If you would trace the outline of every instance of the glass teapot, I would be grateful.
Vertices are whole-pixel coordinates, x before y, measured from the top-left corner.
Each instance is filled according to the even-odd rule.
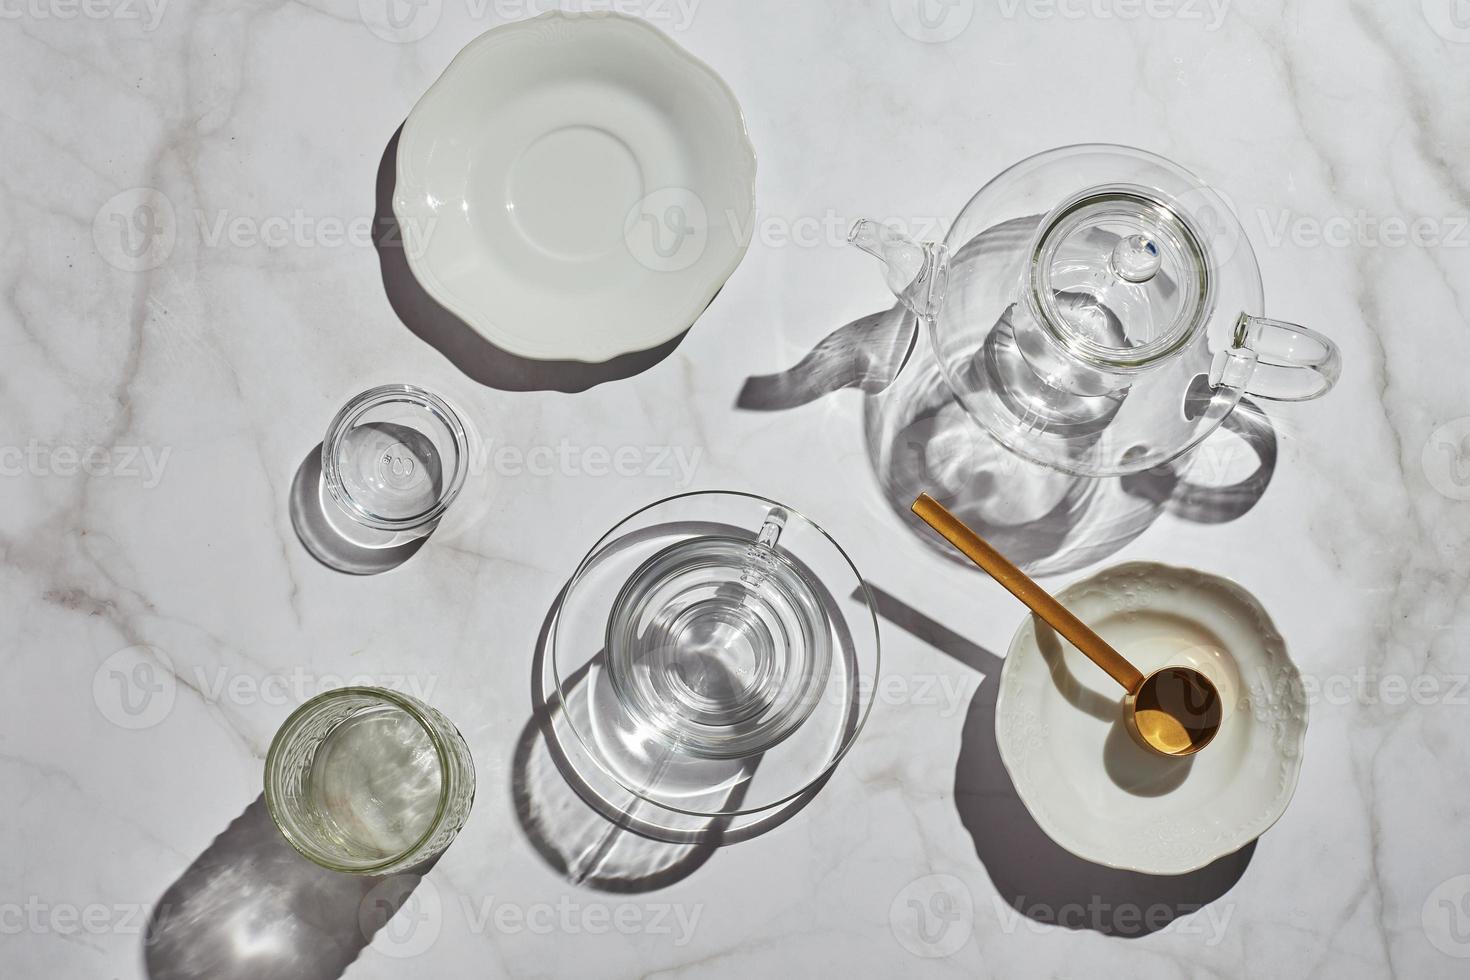
[[[1341,372],[1339,351],[1329,339],[1307,328],[1263,317],[1263,288],[1255,256],[1235,214],[1218,193],[1184,169],[1152,153],[1120,146],[1080,145],[1047,151],[1017,164],[988,183],[965,207],[944,243],[917,243],[895,230],[865,219],[853,228],[850,242],[884,260],[889,288],[925,323],[945,381],[971,417],[1002,444],[1023,457],[1081,476],[1122,475],[1151,469],[1187,453],[1218,427],[1244,396],[1284,401],[1312,400],[1331,390]]]

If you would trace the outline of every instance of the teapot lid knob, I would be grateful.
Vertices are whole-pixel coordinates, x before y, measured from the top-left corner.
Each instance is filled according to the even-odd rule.
[[[1140,234],[1134,234],[1119,240],[1111,254],[1109,262],[1112,273],[1129,283],[1143,283],[1153,278],[1160,268],[1162,260],[1158,246],[1150,237]]]

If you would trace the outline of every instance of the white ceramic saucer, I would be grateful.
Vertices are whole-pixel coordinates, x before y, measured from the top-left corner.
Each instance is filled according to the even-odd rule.
[[[1082,858],[1114,868],[1169,875],[1191,872],[1240,849],[1269,828],[1283,814],[1297,783],[1309,709],[1300,676],[1266,611],[1247,591],[1227,580],[1195,570],[1135,561],[1107,569],[1062,591],[1057,598],[1146,673],[1170,663],[1196,667],[1216,682],[1226,706],[1218,737],[1195,757],[1182,760],[1164,759],[1136,746],[1121,724],[1123,690],[1080,652],[1029,615],[1012,642],[1002,670],[996,716],[999,752],[1021,799],[1039,825],[1055,842]]]
[[[690,327],[742,260],[754,213],[755,159],[737,100],[719,76],[653,27],[636,19],[608,14],[553,13],[488,31],[465,47],[413,109],[399,139],[394,207],[410,267],[432,297],[502,349],[527,358],[598,362],[665,343]]]

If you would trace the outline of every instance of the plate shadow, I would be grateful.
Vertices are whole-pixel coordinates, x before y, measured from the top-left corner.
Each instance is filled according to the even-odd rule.
[[[567,393],[582,392],[600,384],[632,377],[660,363],[680,345],[688,331],[650,350],[622,355],[601,363],[526,359],[497,347],[429,295],[414,277],[406,254],[403,236],[392,206],[397,176],[397,152],[402,128],[401,124],[386,146],[377,172],[373,236],[385,292],[397,316],[410,331],[441,353],[464,374],[481,385],[507,391],[531,391],[552,390]]]
[[[1255,841],[1197,871],[1177,876],[1158,876],[1109,868],[1084,860],[1053,842],[1032,818],[1002,762],[995,734],[995,713],[1002,659],[869,583],[881,617],[984,676],[967,712],[954,784],[955,806],[980,858],[1003,901],[1020,916],[1048,924],[1126,938],[1138,938],[1159,931],[1180,917],[1196,913],[1228,892],[1243,875],[1255,851]]]

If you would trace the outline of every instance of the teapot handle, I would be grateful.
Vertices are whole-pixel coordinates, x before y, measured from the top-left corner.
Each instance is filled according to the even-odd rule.
[[[1341,356],[1335,343],[1316,331],[1288,322],[1242,314],[1237,322],[1231,348],[1217,354],[1210,376],[1212,386],[1239,388],[1249,395],[1276,401],[1305,401],[1323,396],[1335,386],[1341,374]]]

